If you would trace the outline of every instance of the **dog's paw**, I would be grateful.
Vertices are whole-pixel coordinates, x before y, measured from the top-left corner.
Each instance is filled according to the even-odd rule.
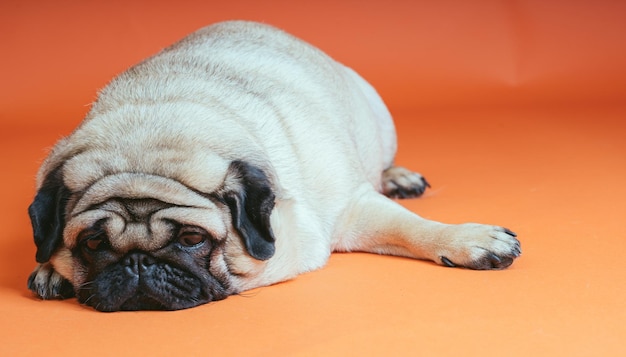
[[[516,238],[516,234],[508,229],[501,227],[470,223],[468,224],[454,225],[446,228],[444,234],[446,243],[439,255],[439,264],[451,267],[463,267],[471,269],[483,270],[496,269],[503,269],[511,265],[515,259],[521,255],[521,247],[520,243]]]
[[[52,299],[66,299],[74,296],[74,290],[72,284],[53,269],[52,264],[46,263],[38,265],[28,278],[28,288],[36,294],[39,298],[47,300]]]
[[[422,175],[408,170],[402,167],[395,166],[385,170],[382,174],[382,193],[391,198],[409,198],[421,196],[430,185]]]

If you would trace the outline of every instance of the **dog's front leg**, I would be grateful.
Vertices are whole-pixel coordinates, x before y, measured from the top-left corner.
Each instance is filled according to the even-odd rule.
[[[38,297],[45,300],[54,299],[66,299],[74,296],[74,290],[70,282],[58,273],[55,270],[49,262],[47,263],[39,264],[30,275],[27,285],[30,290]]]

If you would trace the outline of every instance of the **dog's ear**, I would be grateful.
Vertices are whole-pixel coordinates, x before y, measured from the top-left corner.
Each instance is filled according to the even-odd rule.
[[[65,224],[65,208],[70,195],[70,190],[63,184],[62,171],[60,167],[49,173],[28,209],[33,229],[34,239],[37,248],[36,257],[36,261],[40,263],[44,263],[48,261],[62,240],[63,231]]]
[[[249,254],[257,260],[266,260],[272,257],[275,251],[275,239],[270,224],[270,216],[275,203],[275,195],[268,177],[262,169],[242,161],[235,161],[230,164],[228,175],[233,178],[237,184],[228,184],[223,199],[230,209],[234,227],[240,235]]]

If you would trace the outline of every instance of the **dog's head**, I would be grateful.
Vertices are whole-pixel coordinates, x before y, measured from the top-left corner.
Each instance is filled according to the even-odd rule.
[[[238,290],[232,285],[237,277],[246,274],[240,269],[251,261],[264,261],[273,256],[275,239],[269,222],[275,198],[271,183],[265,171],[244,161],[231,161],[221,175],[221,185],[212,192],[203,192],[164,176],[126,172],[104,175],[77,193],[64,181],[64,169],[62,165],[47,174],[29,210],[37,249],[36,258],[39,263],[51,262],[55,269],[71,283],[80,302],[103,311],[155,309],[168,310],[182,309],[224,298]]]

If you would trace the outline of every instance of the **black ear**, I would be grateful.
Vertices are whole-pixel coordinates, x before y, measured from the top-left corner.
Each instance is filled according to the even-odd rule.
[[[63,183],[61,168],[57,168],[46,177],[33,202],[28,209],[33,229],[35,243],[37,247],[36,261],[40,263],[44,263],[48,261],[62,240],[62,236],[65,223],[65,208],[70,195],[69,189]]]
[[[229,168],[229,174],[239,178],[242,188],[230,190],[224,195],[224,200],[230,209],[234,226],[242,238],[248,253],[257,260],[266,260],[272,257],[275,251],[275,239],[270,224],[270,217],[274,204],[275,196],[267,175],[259,168],[242,161],[233,161]]]

